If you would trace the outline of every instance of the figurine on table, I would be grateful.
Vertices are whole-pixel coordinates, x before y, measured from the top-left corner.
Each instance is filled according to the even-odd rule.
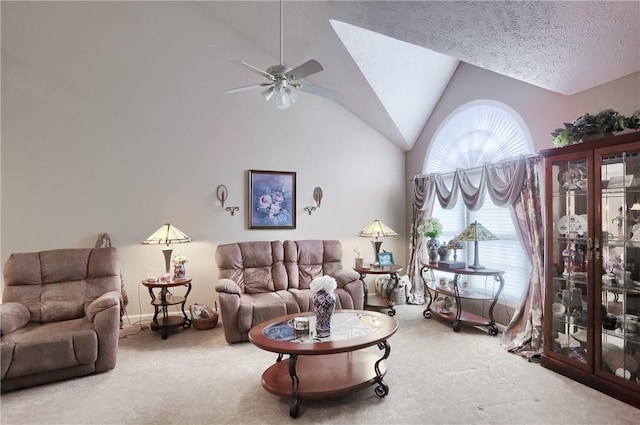
[[[618,216],[612,219],[612,223],[617,222],[618,238],[619,240],[623,240],[627,239],[624,233],[624,225],[626,220],[628,232],[630,232],[634,225],[637,221],[630,212],[628,207],[625,214],[623,211],[623,206],[618,209]],[[629,238],[633,237],[630,233]]]
[[[576,252],[575,245],[572,241],[566,245],[565,249],[563,249],[562,254],[563,258],[564,268],[562,275],[564,277],[568,277],[570,272],[573,271],[573,263],[575,259]]]

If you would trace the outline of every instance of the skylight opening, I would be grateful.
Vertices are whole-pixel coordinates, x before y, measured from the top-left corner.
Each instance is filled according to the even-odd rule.
[[[408,149],[413,146],[455,70],[459,60],[416,45],[392,38],[385,35],[336,20],[330,20],[331,25],[403,137]]]

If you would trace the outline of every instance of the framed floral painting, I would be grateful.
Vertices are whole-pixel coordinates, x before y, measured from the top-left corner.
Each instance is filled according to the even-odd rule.
[[[296,229],[296,172],[291,172],[249,170],[249,229]]]

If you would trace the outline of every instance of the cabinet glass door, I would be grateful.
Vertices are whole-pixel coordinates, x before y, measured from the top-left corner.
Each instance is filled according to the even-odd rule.
[[[549,345],[552,352],[569,359],[584,368],[589,367],[590,363],[587,353],[591,342],[588,330],[589,323],[588,302],[589,257],[591,245],[589,238],[589,208],[588,189],[589,163],[585,157],[563,161],[559,158],[551,165],[551,193],[550,217],[552,229],[550,237],[551,269],[546,272],[551,275],[547,289],[549,293],[547,298],[551,304],[547,310],[552,312],[551,328],[546,337],[550,337]]]
[[[638,372],[640,360],[640,326],[638,322],[640,315],[640,149],[630,151],[618,152],[596,151],[596,160],[600,164],[601,216],[602,257],[596,270],[598,281],[602,313],[597,322],[596,335],[602,341],[597,353],[596,369],[599,374],[612,377],[616,376],[634,384],[640,385],[640,376]]]

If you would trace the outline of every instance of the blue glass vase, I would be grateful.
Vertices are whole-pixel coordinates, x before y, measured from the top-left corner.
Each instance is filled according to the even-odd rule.
[[[331,332],[331,321],[332,315],[335,309],[336,301],[335,294],[332,292],[327,292],[323,290],[320,290],[313,294],[313,307],[316,314],[316,335],[321,338],[330,336]]]

